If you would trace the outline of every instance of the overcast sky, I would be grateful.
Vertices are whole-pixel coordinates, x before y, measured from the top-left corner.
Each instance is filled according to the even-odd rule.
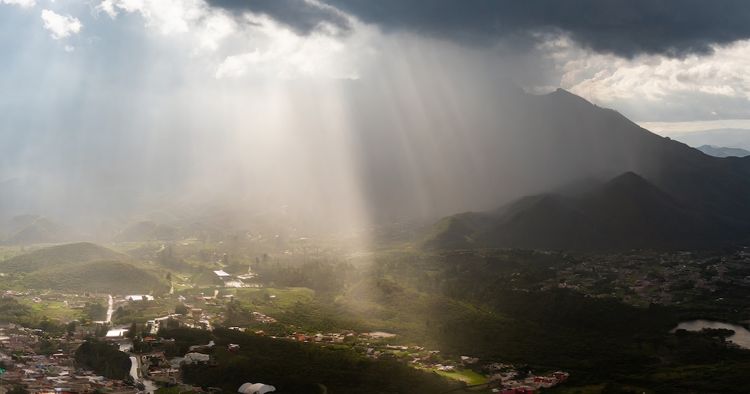
[[[562,86],[598,104],[614,107],[639,122],[679,122],[750,118],[750,73],[745,72],[750,59],[750,5],[744,0],[707,1],[693,0],[578,0],[563,2],[546,0],[512,1],[477,0],[468,3],[449,0],[415,1],[321,0],[0,0],[0,21],[2,25],[0,71],[4,90],[47,96],[66,93],[73,83],[104,78],[118,94],[142,87],[127,82],[143,81],[146,72],[157,90],[178,82],[179,78],[223,80],[257,78],[363,79],[374,58],[391,55],[389,48],[407,41],[432,40],[467,48],[462,56],[475,56],[478,61],[496,61],[497,73],[514,79],[530,91],[543,91]],[[39,88],[44,78],[54,78],[56,93]],[[35,103],[46,105],[41,97]]]
[[[272,171],[258,164],[283,149],[297,149],[287,170],[318,177],[357,178],[347,168],[347,141],[336,134],[356,123],[344,99],[350,91],[370,90],[402,100],[411,119],[430,109],[453,114],[457,125],[465,105],[494,97],[485,91],[501,81],[510,81],[531,92],[549,92],[561,86],[599,105],[616,109],[637,122],[666,135],[730,128],[735,142],[750,128],[750,4],[745,0],[525,0],[423,1],[383,0],[0,0],[0,179],[55,174],[44,181],[52,190],[71,186],[77,178],[118,179],[118,184],[108,185],[112,193],[130,193],[127,178],[150,179],[149,193],[164,193],[182,173],[208,180],[199,187],[204,192],[259,171]],[[328,156],[341,170],[316,172],[297,157],[311,154],[310,143],[320,152],[325,141]],[[330,133],[306,140],[288,131],[295,128],[320,129]],[[207,181],[218,171],[226,175],[221,185]],[[403,108],[393,108],[394,117],[403,116]],[[248,161],[227,172],[239,160]],[[400,121],[404,128],[417,121]],[[288,185],[273,185],[274,189],[292,188]]]

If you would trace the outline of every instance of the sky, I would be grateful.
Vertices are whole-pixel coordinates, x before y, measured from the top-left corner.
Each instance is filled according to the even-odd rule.
[[[363,211],[359,170],[354,163],[357,142],[347,130],[381,122],[395,128],[436,129],[462,128],[484,118],[475,107],[496,99],[493,88],[510,83],[532,93],[546,93],[562,87],[598,105],[613,108],[656,133],[719,145],[743,145],[750,130],[750,5],[747,1],[651,0],[491,1],[413,0],[0,0],[0,181],[33,187],[35,203],[51,205],[62,198],[74,206],[105,210],[115,206],[136,206],[158,196],[175,195],[211,200],[213,193],[239,195],[241,200],[286,206],[287,199],[309,210],[347,211],[347,219]],[[408,135],[395,143],[412,150]],[[379,111],[353,110],[353,102]],[[420,171],[420,163],[411,163],[406,171]]]

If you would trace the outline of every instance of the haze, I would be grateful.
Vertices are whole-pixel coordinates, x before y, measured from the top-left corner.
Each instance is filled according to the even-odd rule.
[[[620,31],[607,30],[611,40],[600,40],[590,26],[564,18],[564,9],[543,12],[515,7],[512,2],[482,2],[473,10],[461,10],[450,2],[439,2],[431,12],[390,0],[375,8],[366,2],[266,1],[22,1],[3,1],[0,7],[0,87],[5,94],[0,99],[0,174],[3,219],[22,214],[41,215],[72,226],[89,238],[104,224],[114,228],[155,214],[185,216],[221,211],[281,215],[305,229],[349,231],[395,221],[432,220],[457,212],[495,208],[515,198],[557,188],[583,177],[614,175],[595,167],[582,174],[574,164],[545,162],[551,141],[518,141],[518,119],[546,114],[520,114],[526,107],[505,105],[526,93],[545,94],[561,86],[599,105],[617,109],[635,121],[677,125],[710,123],[698,131],[721,129],[721,122],[749,117],[750,82],[744,70],[750,43],[746,29],[734,29],[730,36],[716,23],[726,16],[697,10],[680,22],[643,2],[638,15],[622,15],[615,9],[586,4],[614,27],[620,17],[642,21]],[[628,28],[655,32],[654,20],[675,24],[675,38],[632,35]],[[478,15],[503,11],[515,19],[499,28]],[[699,32],[685,31],[685,22],[704,27]],[[724,143],[710,134],[700,142]],[[528,166],[528,155],[540,157],[536,165]],[[667,126],[664,135],[680,134]]]

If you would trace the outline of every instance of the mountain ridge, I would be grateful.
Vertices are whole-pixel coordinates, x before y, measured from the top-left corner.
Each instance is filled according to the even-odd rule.
[[[639,175],[632,172],[626,172],[592,190],[576,196],[564,196],[559,194],[549,193],[521,198],[494,211],[483,213],[466,213],[445,218],[435,225],[422,241],[424,247],[431,249],[501,248],[597,250],[621,250],[637,248],[658,249],[677,249],[685,247],[706,247],[719,245],[734,239],[735,226],[714,216],[704,214],[684,204]]]

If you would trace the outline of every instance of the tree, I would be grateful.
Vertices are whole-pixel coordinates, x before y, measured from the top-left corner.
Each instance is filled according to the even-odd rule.
[[[99,320],[103,320],[106,316],[107,308],[103,305],[99,303],[93,303],[87,302],[84,308],[84,313],[86,317],[90,320],[94,321]]]
[[[67,324],[66,329],[68,336],[73,336],[75,333],[78,323],[76,321],[72,321]]]
[[[189,312],[189,310],[187,306],[183,304],[177,304],[175,308],[175,313],[181,315],[187,315]]]
[[[14,385],[11,389],[6,392],[6,394],[29,394],[29,392],[24,386],[20,385]]]
[[[129,356],[125,353],[119,351],[117,347],[106,342],[94,341],[86,341],[75,351],[75,362],[80,366],[91,369],[96,373],[112,379],[125,379],[129,374],[131,363]]]
[[[134,320],[131,324],[129,331],[128,329],[127,337],[131,339],[135,338],[137,333],[137,325],[135,321]]]

